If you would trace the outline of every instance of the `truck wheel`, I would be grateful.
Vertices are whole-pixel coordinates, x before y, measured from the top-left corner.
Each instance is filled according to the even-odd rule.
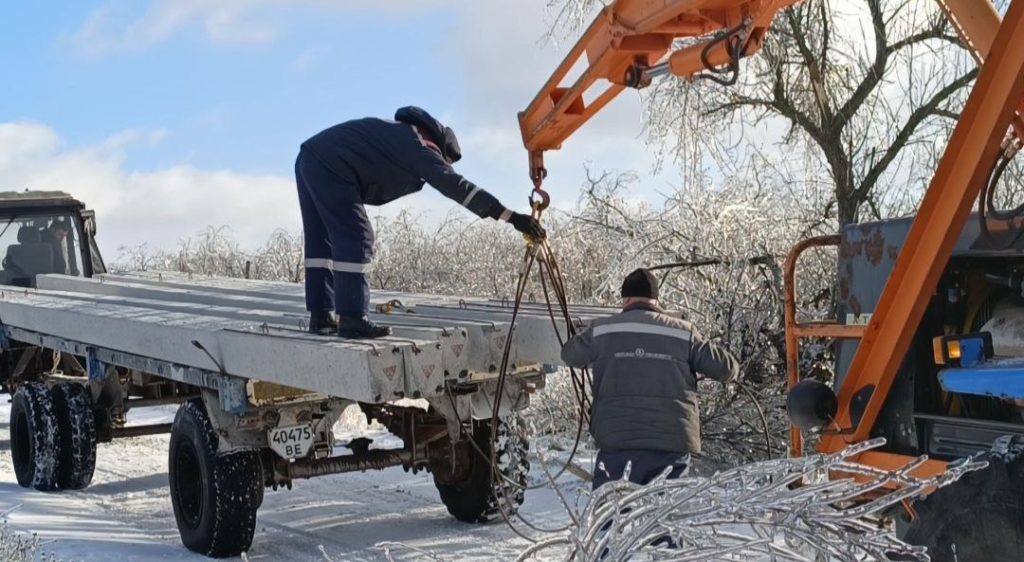
[[[227,557],[239,555],[250,547],[255,530],[256,512],[262,498],[262,470],[258,451],[240,451],[218,454],[218,437],[200,400],[191,400],[181,404],[172,426],[169,456],[169,476],[172,504],[181,540],[188,549],[210,557]]]
[[[60,449],[59,428],[54,405],[46,386],[41,383],[28,383],[23,385],[16,391],[12,400],[10,428],[12,457],[17,481],[22,487],[31,487],[43,491],[52,491],[58,489],[57,478]]]
[[[93,476],[96,460],[96,427],[91,396],[85,386],[71,382],[64,382],[52,387],[51,393],[58,423],[60,439],[60,453],[57,471],[57,484],[62,489],[80,490],[88,486]]]
[[[455,443],[454,458],[437,464],[432,468],[435,484],[442,500],[451,515],[461,521],[472,523],[484,523],[500,517],[514,515],[523,502],[529,469],[528,446],[524,423],[517,414],[500,421],[497,433],[497,470],[492,470],[490,460],[482,455],[491,456],[491,420],[475,422],[473,439],[480,451],[467,442]]]
[[[1008,462],[989,456],[990,467],[966,474],[960,480],[940,489],[914,505],[918,518],[910,524],[903,538],[907,543],[927,546],[932,562],[943,562],[985,560],[1024,560],[1024,456]]]

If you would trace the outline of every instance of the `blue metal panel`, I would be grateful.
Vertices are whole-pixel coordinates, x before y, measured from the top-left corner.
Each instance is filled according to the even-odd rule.
[[[110,372],[110,366],[98,359],[95,348],[89,346],[86,357],[87,361],[87,368],[88,378],[91,380],[105,380]]]
[[[1013,359],[992,362],[980,365],[976,367],[947,369],[940,372],[938,376],[942,388],[948,392],[1020,400],[1024,400],[1024,360]]]
[[[839,323],[847,323],[847,319],[859,317],[873,313],[898,256],[902,249],[913,218],[907,217],[883,221],[848,225],[842,228],[842,240],[838,250],[836,312]],[[977,215],[971,214],[953,251],[953,257],[1012,256],[1024,256],[1024,237],[1016,237],[1015,232],[1002,227],[993,226],[992,238],[982,234]],[[858,340],[843,340],[838,343],[836,363],[836,387],[840,385],[846,374],[859,344]]]
[[[959,340],[961,352],[960,363],[961,367],[968,368],[980,367],[984,365],[985,361],[985,340],[980,337],[972,337]]]

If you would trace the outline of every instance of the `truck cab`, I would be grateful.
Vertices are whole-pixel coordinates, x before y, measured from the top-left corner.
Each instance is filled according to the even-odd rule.
[[[56,191],[26,191],[20,192],[0,192],[0,285],[35,287],[37,276],[43,274],[60,274],[89,277],[107,271],[95,240],[96,226],[94,212],[86,209],[84,204],[67,193]]]

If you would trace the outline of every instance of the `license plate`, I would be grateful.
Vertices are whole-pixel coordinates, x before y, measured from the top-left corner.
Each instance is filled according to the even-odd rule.
[[[288,459],[304,458],[308,453],[313,443],[314,437],[312,426],[307,424],[274,428],[268,431],[268,441],[271,449],[283,458]]]

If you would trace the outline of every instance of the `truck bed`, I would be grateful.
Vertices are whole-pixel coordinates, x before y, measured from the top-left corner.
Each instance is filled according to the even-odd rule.
[[[374,305],[399,300],[403,306],[387,314],[373,313],[373,320],[393,327],[394,336],[376,340],[351,340],[307,334],[302,286],[292,284],[147,272],[123,275],[106,275],[92,279],[53,275],[39,276],[36,289],[5,289],[0,295],[0,321],[10,339],[27,340],[44,336],[104,351],[107,357],[118,352],[242,380],[270,382],[337,397],[367,402],[384,402],[403,397],[429,397],[443,393],[445,379],[476,380],[496,376],[509,330],[512,310],[508,302],[395,292],[373,292],[371,299]],[[524,305],[513,336],[513,368],[535,368],[547,364],[559,364],[559,346],[555,331],[566,334],[564,321],[553,321],[545,305]],[[572,309],[573,323],[582,326],[597,317],[616,312],[611,308],[583,307]]]

